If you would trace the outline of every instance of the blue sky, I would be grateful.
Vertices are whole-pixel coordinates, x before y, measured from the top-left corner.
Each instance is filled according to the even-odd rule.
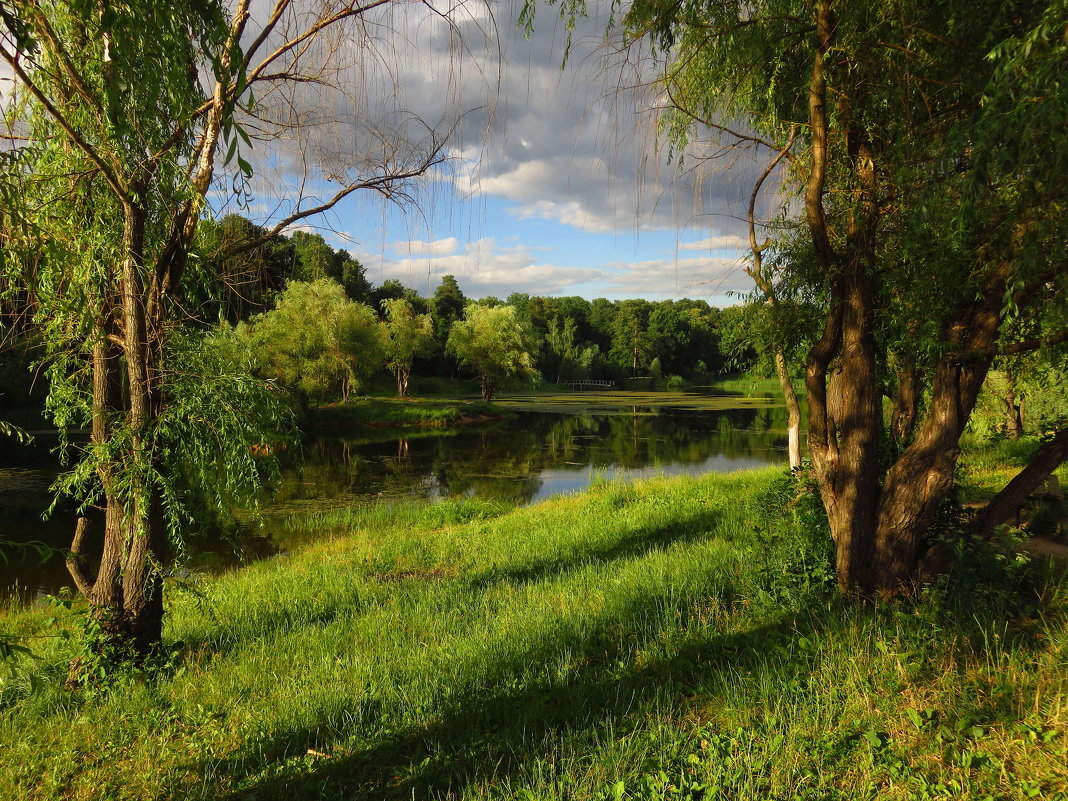
[[[453,274],[468,297],[505,296],[514,291],[550,296],[700,298],[720,306],[734,303],[752,287],[742,268],[747,233],[741,220],[754,168],[749,153],[702,163],[702,145],[693,145],[683,161],[686,171],[670,163],[656,133],[658,97],[649,80],[653,69],[640,52],[621,53],[606,33],[606,19],[591,2],[592,18],[579,24],[566,68],[561,68],[565,36],[552,8],[544,8],[529,39],[515,31],[516,3],[487,3],[451,3],[451,27],[417,4],[400,3],[384,12],[381,30],[345,56],[351,60],[335,94],[296,95],[295,100],[311,118],[349,120],[349,127],[332,122],[300,134],[285,153],[266,137],[258,162],[274,170],[257,169],[256,199],[247,212],[270,220],[299,183],[313,200],[332,191],[322,176],[338,170],[367,168],[360,158],[375,149],[399,159],[404,136],[448,129],[447,162],[408,187],[416,202],[399,207],[369,195],[348,199],[329,213],[304,224],[362,260],[374,284],[393,277],[427,295],[445,274]],[[417,116],[427,128],[410,124]]]

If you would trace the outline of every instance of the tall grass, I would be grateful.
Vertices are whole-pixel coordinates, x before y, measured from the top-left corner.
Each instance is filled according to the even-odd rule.
[[[770,471],[599,484],[584,493],[514,510],[474,500],[361,508],[293,518],[285,525],[312,527],[327,537],[317,545],[225,576],[172,586],[166,637],[174,660],[159,676],[116,677],[107,690],[64,691],[61,677],[79,642],[50,636],[74,625],[73,612],[48,625],[43,610],[8,611],[5,626],[48,637],[34,641],[37,656],[16,666],[2,688],[0,798],[92,799],[759,799],[1068,798],[1066,592],[1054,585],[1042,595],[965,586],[941,588],[923,602],[872,607],[845,603],[795,580],[820,566],[797,556],[806,538],[804,514],[768,515],[776,472]]]

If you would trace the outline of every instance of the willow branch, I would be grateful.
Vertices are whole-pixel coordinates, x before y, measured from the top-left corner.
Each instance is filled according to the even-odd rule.
[[[948,353],[946,357],[959,363],[1000,356],[1007,356],[1054,346],[1068,341],[1068,328],[1049,335],[1003,345],[997,345],[985,348]]]
[[[72,141],[93,163],[101,172],[111,189],[123,203],[129,202],[129,191],[125,184],[100,155],[74,128],[62,113],[24,70],[16,57],[0,44],[0,56],[12,69],[20,81],[56,122]]]

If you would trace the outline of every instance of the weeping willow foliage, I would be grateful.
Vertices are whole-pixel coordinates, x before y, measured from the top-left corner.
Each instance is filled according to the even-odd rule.
[[[255,461],[248,448],[289,428],[288,410],[271,384],[250,377],[250,358],[229,332],[209,332],[186,318],[181,306],[186,276],[176,268],[161,282],[157,271],[178,266],[184,254],[172,252],[182,211],[199,215],[198,189],[191,182],[197,128],[180,121],[193,120],[208,98],[197,72],[223,73],[228,22],[221,6],[210,0],[157,4],[5,3],[2,16],[11,49],[18,49],[28,81],[17,85],[3,112],[12,138],[0,184],[0,231],[4,288],[22,293],[34,333],[45,346],[44,364],[51,389],[45,408],[62,435],[62,451],[71,468],[55,483],[56,496],[74,498],[82,511],[117,503],[130,516],[151,497],[159,497],[171,540],[178,548],[190,532],[254,498],[270,465]],[[147,379],[157,403],[148,419],[134,419],[126,399],[106,408],[93,400],[93,350],[103,342],[116,344],[111,357],[116,394],[128,399],[127,358],[120,345],[130,305],[147,317],[146,346],[155,354]],[[131,261],[145,292],[136,295],[122,271]],[[107,436],[86,442],[82,433],[100,423]],[[130,236],[131,206],[142,230]]]

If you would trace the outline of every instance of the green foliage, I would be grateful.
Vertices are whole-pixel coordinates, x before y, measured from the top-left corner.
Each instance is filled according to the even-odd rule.
[[[172,546],[181,555],[187,537],[231,521],[235,507],[254,508],[265,484],[278,474],[273,458],[254,458],[253,451],[266,442],[276,442],[292,435],[293,420],[279,387],[252,376],[252,359],[246,344],[224,323],[218,330],[207,332],[176,330],[168,340],[167,371],[162,377],[172,399],[145,434],[157,456],[145,473],[118,474],[114,487],[119,496],[131,499],[146,485],[155,487],[160,494]],[[78,455],[73,468],[56,480],[57,502],[61,495],[79,500],[84,509],[100,499],[99,473],[126,447],[130,432],[117,421],[111,440],[97,444],[66,440],[66,448]],[[57,408],[57,413],[79,416],[63,417],[63,430],[74,427],[88,412],[85,396],[77,394]]]
[[[463,319],[453,325],[448,337],[447,350],[478,377],[482,385],[483,400],[489,401],[498,388],[508,381],[533,382],[540,377],[534,366],[533,354],[538,348],[531,328],[518,319],[515,308],[511,306],[486,307],[474,304],[467,307]]]
[[[394,371],[397,378],[398,395],[406,396],[408,392],[408,384],[413,362],[416,356],[428,355],[432,352],[434,344],[432,319],[430,314],[417,314],[411,304],[405,298],[385,299],[382,303],[385,316],[385,330],[386,334],[384,346],[387,367]]]
[[[305,282],[312,282],[324,278],[333,280],[341,285],[350,299],[357,302],[368,303],[371,299],[371,286],[367,279],[364,266],[347,251],[330,247],[321,235],[298,230],[293,232],[289,238],[293,250],[294,262],[293,279]]]
[[[310,282],[292,281],[276,301],[274,309],[253,319],[249,324],[238,328],[239,335],[248,341],[259,372],[294,393],[304,409],[311,402],[321,402],[341,396],[345,398],[359,386],[360,379],[382,366],[386,333],[371,308],[349,300],[340,284],[328,278]]]
[[[758,524],[755,528],[758,546],[757,560],[762,566],[762,586],[767,601],[777,606],[800,608],[826,601],[834,590],[836,581],[834,565],[835,553],[825,511],[809,467],[787,473],[769,484],[754,500],[757,511]]]
[[[448,274],[443,276],[430,301],[430,310],[433,320],[436,336],[442,344],[446,342],[453,325],[463,317],[465,307],[468,301],[459,286],[454,276]]]

